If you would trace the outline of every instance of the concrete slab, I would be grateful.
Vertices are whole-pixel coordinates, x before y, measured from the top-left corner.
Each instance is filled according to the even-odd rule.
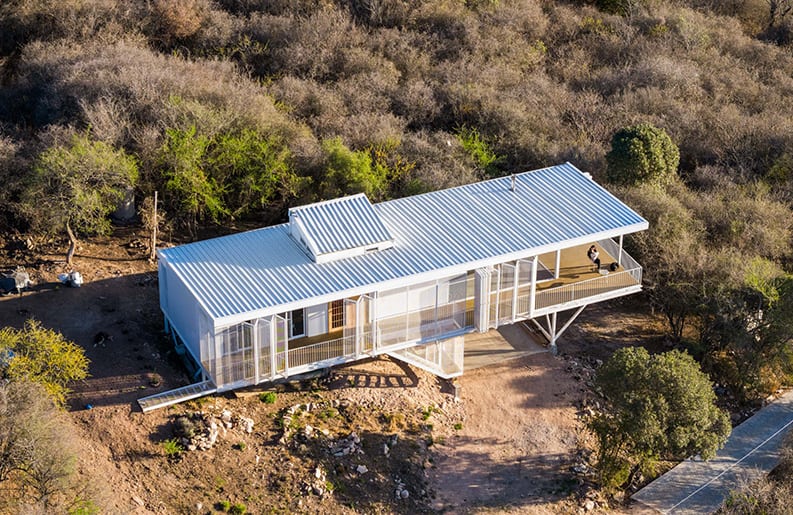
[[[789,391],[735,428],[723,449],[711,461],[686,460],[633,495],[633,499],[662,513],[689,514],[711,514],[719,508],[729,493],[740,486],[771,471],[779,461],[778,452],[785,437],[793,425],[793,391]]]
[[[465,335],[464,370],[469,370],[483,367],[537,353],[549,352],[549,348],[537,342],[534,335],[520,323],[501,327],[497,330],[491,330],[485,333],[473,333]]]

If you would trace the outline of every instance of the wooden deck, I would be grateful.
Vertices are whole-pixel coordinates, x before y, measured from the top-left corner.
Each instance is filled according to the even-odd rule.
[[[591,244],[582,245],[563,250],[560,256],[560,263],[559,278],[540,282],[537,285],[537,291],[545,290],[600,277],[601,275],[587,256],[587,252]],[[539,256],[539,261],[553,274],[556,258],[556,253],[548,253]],[[601,262],[601,267],[605,268],[612,263],[616,263],[617,259],[609,254],[602,248],[598,246]],[[624,269],[621,265],[615,272],[623,271]]]

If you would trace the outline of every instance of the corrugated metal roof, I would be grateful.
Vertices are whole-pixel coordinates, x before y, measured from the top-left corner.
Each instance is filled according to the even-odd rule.
[[[646,229],[648,225],[644,219],[570,163],[515,175],[516,190],[511,192],[511,177],[505,177],[372,205],[394,240],[394,248],[325,263],[314,263],[289,236],[289,226],[284,224],[161,250],[160,255],[187,284],[213,319],[235,320],[243,315],[252,317],[291,309],[307,299],[356,291],[369,291],[417,275],[437,277],[439,272],[452,272],[551,251],[573,245]]]
[[[377,214],[366,196],[363,193],[341,198],[289,209],[290,220],[298,216],[308,236],[315,244],[320,255],[369,246],[393,240],[392,236]]]

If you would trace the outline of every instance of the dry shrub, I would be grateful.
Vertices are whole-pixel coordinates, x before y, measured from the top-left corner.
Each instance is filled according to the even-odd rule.
[[[232,113],[238,124],[269,130],[286,126],[290,124],[263,89],[239,74],[231,63],[210,60],[190,62],[154,53],[135,40],[127,40],[110,46],[101,44],[33,43],[23,51],[17,85],[18,93],[28,95],[29,107],[34,114],[43,113],[47,115],[42,124],[64,119],[82,118],[83,107],[102,101],[109,107],[114,103],[125,106],[136,125],[130,132],[134,134],[140,126],[161,125],[163,121],[169,122],[165,108],[173,96],[211,106],[216,110]],[[96,112],[90,112],[91,119],[102,119]],[[41,83],[47,84],[47,89],[41,90]]]
[[[725,515],[741,515],[749,513],[784,514],[790,512],[790,501],[793,497],[793,432],[785,438],[782,445],[779,462],[769,475],[750,482],[744,481],[742,485],[731,492],[719,513]]]
[[[4,35],[0,40],[0,54],[6,55],[34,40],[53,40],[63,38],[77,41],[81,41],[101,35],[105,38],[115,39],[123,37],[124,33],[134,31],[140,24],[142,13],[134,4],[117,0],[9,0],[0,4],[0,33]]]
[[[413,32],[394,29],[379,29],[375,35],[374,40],[370,42],[370,50],[381,55],[395,66],[403,80],[426,80],[433,75],[436,64],[433,59],[436,43],[427,35]]]
[[[465,165],[465,153],[452,133],[440,132],[416,132],[408,134],[402,142],[402,154],[411,158],[416,164],[409,177],[405,178],[406,188],[401,194],[410,194],[447,188],[474,182],[479,179],[472,165]]]
[[[405,127],[404,121],[390,113],[379,113],[369,112],[351,115],[347,118],[343,126],[339,127],[337,132],[352,149],[363,149],[373,144],[384,143],[390,141],[402,141]]]
[[[160,37],[169,44],[174,40],[180,40],[190,37],[198,31],[204,21],[206,14],[209,10],[208,0],[155,0],[152,5],[153,18],[160,32]]]
[[[764,257],[773,260],[790,256],[789,245],[790,232],[793,227],[793,214],[788,206],[771,198],[768,188],[760,184],[739,186],[723,180],[716,182],[717,189],[699,192],[695,197],[689,197],[687,206],[705,225],[709,242],[714,247],[723,246],[741,254]],[[714,174],[716,170],[709,170],[709,174]]]
[[[5,453],[0,472],[4,494],[0,498],[0,513],[67,513],[89,501],[97,513],[106,511],[109,498],[106,483],[93,469],[92,465],[78,460],[84,449],[71,421],[65,413],[57,409],[40,385],[25,381],[0,382],[0,442]]]
[[[318,80],[329,80],[343,76],[345,57],[350,49],[361,46],[364,38],[360,29],[354,25],[348,13],[334,8],[327,8],[303,18],[289,18],[281,25],[281,31],[269,34],[268,44],[272,47],[271,51],[274,61],[274,72]]]
[[[305,121],[321,139],[329,137],[332,133],[326,133],[325,128],[337,128],[344,123],[344,119],[348,114],[344,99],[337,89],[330,85],[324,85],[312,79],[303,79],[292,76],[287,76],[276,81],[270,86],[270,90],[276,99],[285,106],[296,117]]]
[[[497,4],[492,10],[484,12],[482,16],[484,22],[483,29],[502,30],[506,32],[519,34],[529,43],[545,37],[550,25],[549,19],[540,2],[536,0],[506,0]]]
[[[395,114],[405,119],[408,126],[414,128],[432,125],[441,114],[441,108],[435,96],[435,87],[423,79],[408,79],[394,93],[392,101]]]
[[[408,0],[350,0],[337,3],[347,5],[351,13],[358,23],[372,27],[396,27],[405,25],[408,21],[412,6]]]
[[[465,7],[464,3],[448,0],[443,0],[435,2],[427,2],[413,11],[410,27],[413,31],[430,35],[437,44],[436,48],[435,57],[440,60],[455,59],[464,54],[468,54],[478,47],[479,41],[478,19],[474,13]]]

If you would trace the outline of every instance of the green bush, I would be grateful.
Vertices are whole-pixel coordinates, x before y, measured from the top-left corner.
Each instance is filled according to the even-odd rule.
[[[611,183],[623,185],[650,184],[662,186],[666,185],[673,181],[676,176],[680,155],[678,148],[665,131],[647,123],[621,129],[615,133],[611,142],[611,150],[607,156],[607,178]]]
[[[227,500],[223,500],[216,503],[215,508],[223,512],[229,512],[231,508],[231,502]]]
[[[161,445],[165,454],[168,458],[173,459],[180,457],[182,452],[184,451],[184,447],[179,443],[178,439],[172,438],[162,442]]]
[[[487,176],[497,176],[499,173],[499,165],[503,161],[503,157],[499,156],[493,151],[488,143],[482,138],[477,130],[472,128],[462,127],[457,130],[456,136],[461,145],[474,161],[478,168],[482,170]]]
[[[121,149],[117,149],[101,141],[93,141],[89,134],[78,133],[73,135],[70,142],[64,145],[57,144],[43,151],[38,157],[22,200],[23,209],[36,230],[51,234],[66,234],[71,242],[66,260],[69,265],[77,244],[77,235],[109,234],[111,228],[109,216],[124,197],[126,189],[134,186],[138,178],[138,161]]]
[[[241,502],[240,502],[233,504],[228,511],[230,513],[234,515],[243,515],[247,512],[247,508],[245,504]]]
[[[10,359],[4,373],[11,381],[26,380],[40,384],[59,407],[65,407],[67,396],[70,392],[68,385],[72,382],[87,378],[89,361],[85,356],[83,348],[67,340],[58,332],[42,327],[39,322],[29,318],[23,329],[19,330],[8,327],[0,329],[0,349],[8,349],[14,352],[14,357]]]
[[[690,355],[677,350],[652,356],[641,346],[618,349],[597,372],[595,384],[602,391],[604,408],[587,423],[597,437],[599,444],[598,465],[602,483],[607,486],[618,487],[625,483],[633,470],[649,473],[657,459],[681,460],[697,454],[708,460],[725,442],[731,431],[729,417],[715,405],[716,397],[709,379]]]
[[[259,394],[259,400],[264,403],[269,404],[273,404],[276,402],[277,398],[277,394],[274,392],[269,391],[271,392],[263,392]]]
[[[325,156],[325,174],[320,186],[321,194],[324,198],[331,198],[363,192],[370,198],[377,198],[383,195],[386,185],[385,169],[372,167],[372,159],[369,153],[365,151],[353,151],[346,147],[339,137],[323,141],[322,146]]]

